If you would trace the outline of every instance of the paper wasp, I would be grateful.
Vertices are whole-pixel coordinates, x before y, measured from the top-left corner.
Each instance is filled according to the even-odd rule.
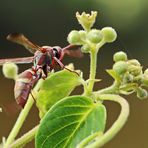
[[[12,33],[14,34],[9,34],[7,37],[8,40],[19,44],[24,46],[27,50],[34,54],[34,56],[30,57],[17,58],[7,59],[1,59],[0,61],[0,65],[2,65],[7,62],[13,62],[17,64],[26,63],[33,63],[33,64],[32,68],[26,70],[20,74],[18,76],[15,83],[14,91],[14,95],[17,103],[22,107],[26,104],[28,97],[31,92],[31,90],[37,81],[41,78],[45,79],[47,76],[48,72],[49,72],[53,69],[54,69],[57,64],[63,69],[64,68],[70,71],[72,70],[66,68],[61,61],[63,58],[65,54],[75,57],[82,57],[82,54],[80,50],[79,49],[75,50],[68,50],[76,46],[72,45],[69,45],[63,48],[62,48],[58,46],[51,47],[49,46],[43,46],[41,47],[33,43],[29,40],[22,34],[16,33]]]

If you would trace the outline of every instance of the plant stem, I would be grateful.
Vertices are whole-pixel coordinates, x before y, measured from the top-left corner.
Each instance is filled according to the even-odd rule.
[[[3,148],[8,148],[8,146],[12,143],[19,132],[21,127],[22,127],[23,124],[32,106],[34,102],[34,101],[31,95],[30,94],[27,102],[23,110],[21,111],[17,120],[8,137],[6,141],[6,143],[5,143]],[[39,81],[36,86],[35,85],[34,91],[37,91],[38,90],[40,86],[42,81]]]
[[[93,90],[93,88],[95,80],[96,73],[97,63],[97,54],[96,50],[92,50],[90,53],[90,61],[91,59],[90,64],[90,72],[89,79],[88,90],[87,94],[90,94]]]
[[[20,129],[22,126],[31,108],[33,104],[34,101],[30,96],[24,108],[19,115],[19,116],[13,128],[8,137],[4,146],[4,148],[8,148],[8,147],[14,140],[20,130]]]
[[[26,144],[32,140],[33,140],[38,130],[39,126],[38,124],[36,127],[35,127],[31,130],[18,139],[10,145],[10,147],[17,148],[19,148]]]
[[[95,92],[93,93],[98,95],[99,94],[119,94],[119,88],[120,82],[119,84],[116,80],[112,85],[106,88],[101,89],[101,90]]]
[[[116,102],[120,104],[121,106],[121,112],[118,118],[109,130],[107,132],[106,131],[104,135],[98,138],[98,140],[91,144],[86,147],[89,148],[98,148],[102,146],[113,138],[121,129],[124,125],[127,120],[127,119],[129,115],[129,106],[127,101],[123,98],[117,95],[108,94],[106,95],[98,95],[98,98],[101,100],[107,100]]]
[[[84,93],[86,96],[90,96],[92,93],[95,81],[96,72],[97,64],[97,54],[99,50],[105,43],[104,39],[102,39],[102,41],[95,46],[94,45],[90,45],[91,48],[90,53],[90,70],[89,81],[88,86]],[[89,42],[88,44],[90,44]]]
[[[91,141],[95,138],[98,137],[100,137],[104,134],[101,132],[97,132],[93,134],[84,139],[76,148],[83,148]]]

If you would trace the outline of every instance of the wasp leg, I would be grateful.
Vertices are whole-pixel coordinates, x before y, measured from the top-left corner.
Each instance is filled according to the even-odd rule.
[[[79,77],[79,74],[77,72],[70,69],[66,68],[62,62],[58,59],[55,57],[54,56],[55,61],[59,64],[62,69],[65,69],[78,75]]]
[[[30,93],[34,101],[36,101],[35,96],[34,98],[33,94],[31,90]]]

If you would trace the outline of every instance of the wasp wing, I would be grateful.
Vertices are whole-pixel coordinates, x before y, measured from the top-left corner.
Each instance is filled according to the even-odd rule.
[[[65,50],[65,52],[63,52],[69,56],[78,58],[82,58],[84,56],[80,49],[76,49],[78,50]]]
[[[69,56],[73,57],[82,58],[84,56],[82,52],[81,51],[80,46],[76,45],[69,45],[64,48],[63,49],[64,56],[66,54]],[[73,48],[78,48],[75,50],[69,50]]]
[[[2,64],[10,62],[18,64],[31,63],[33,62],[34,57],[32,56],[33,57],[28,57],[16,58],[4,59],[0,59],[0,65],[4,65]]]
[[[42,50],[40,49],[42,48],[37,45],[33,43],[27,38],[22,34],[18,33],[12,33],[14,34],[10,34],[7,36],[7,40],[17,43],[21,45],[22,45],[32,53],[33,53],[38,50]]]

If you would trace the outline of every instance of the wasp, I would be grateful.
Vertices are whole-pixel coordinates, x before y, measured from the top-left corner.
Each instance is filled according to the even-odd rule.
[[[30,68],[19,74],[15,82],[14,90],[14,94],[17,104],[24,108],[25,105],[27,101],[28,97],[31,92],[32,89],[39,79],[44,78],[42,79],[46,79],[48,73],[58,65],[63,69],[65,69],[64,68],[77,74],[76,72],[66,68],[62,62],[62,60],[65,54],[66,54],[73,57],[82,57],[83,55],[79,49],[75,50],[69,50],[72,48],[78,46],[73,45],[69,45],[63,48],[56,46],[50,47],[52,46],[43,46],[41,47],[36,44],[33,43],[27,38],[22,34],[18,33],[12,33],[14,34],[10,34],[7,36],[7,40],[14,42],[23,46],[29,51],[34,54],[34,56],[28,57],[17,58],[5,59],[0,59],[0,65],[2,65],[7,62],[13,62],[17,64],[28,63],[33,63],[33,66]]]

